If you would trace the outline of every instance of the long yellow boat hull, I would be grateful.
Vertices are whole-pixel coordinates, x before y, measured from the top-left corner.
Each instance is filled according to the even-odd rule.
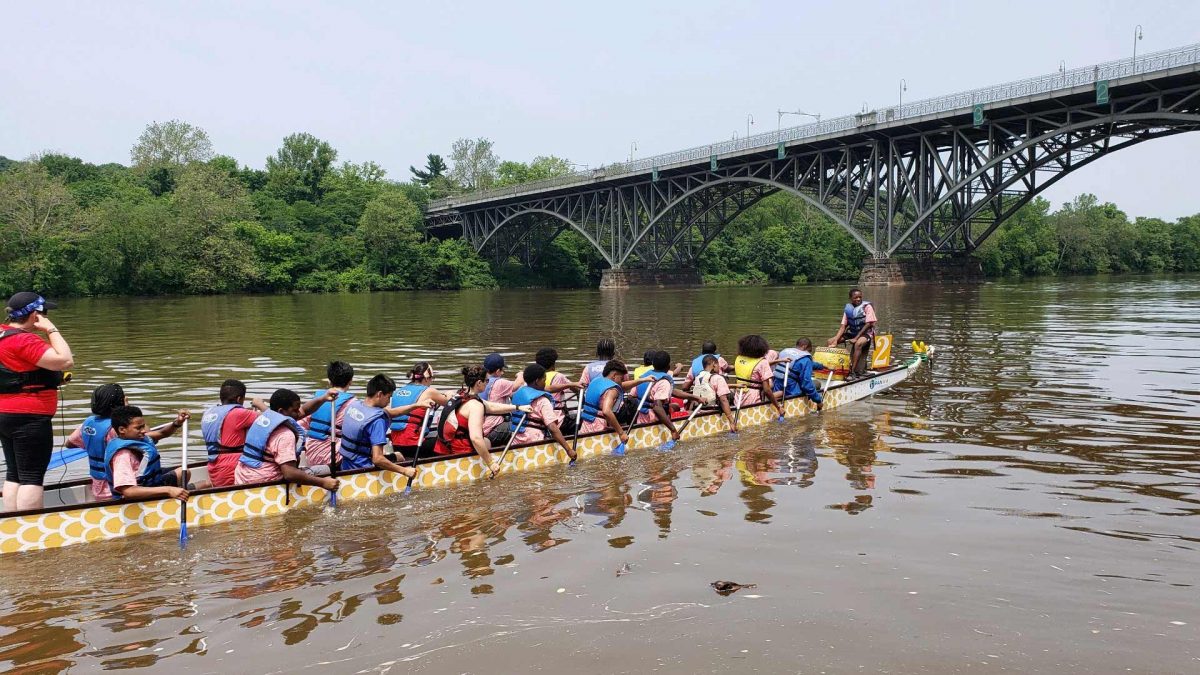
[[[148,532],[179,531],[182,503],[171,498],[136,502],[85,503],[0,518],[0,554],[61,547]],[[280,514],[294,508],[327,504],[328,492],[318,487],[277,484],[233,487],[197,493],[188,501],[187,520],[189,530],[248,518]],[[849,384],[840,383],[826,392],[824,408],[837,407],[891,388],[908,378],[926,359],[923,351],[902,366]],[[478,480],[488,473],[481,459],[473,455],[423,462],[413,487],[430,488]],[[379,469],[339,476],[338,502],[373,498],[405,491],[406,477]],[[501,473],[523,472],[569,461],[556,442],[512,448]],[[711,436],[727,431],[727,422],[719,412],[697,415],[682,434],[682,441]],[[611,454],[619,441],[615,432],[607,432],[578,438],[578,459]],[[629,450],[657,447],[671,438],[666,428],[658,424],[636,427],[629,433]],[[741,428],[768,424],[775,419],[774,409],[766,403],[743,408],[738,421]],[[800,417],[816,409],[806,398],[787,399],[785,407],[788,418]]]

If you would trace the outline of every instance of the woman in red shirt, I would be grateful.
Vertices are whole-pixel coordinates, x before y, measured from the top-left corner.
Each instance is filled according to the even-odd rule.
[[[482,366],[475,365],[462,368],[464,382],[459,394],[463,401],[452,413],[443,418],[434,449],[438,455],[466,454],[472,451],[477,453],[491,472],[496,473],[500,467],[499,460],[491,455],[491,443],[483,433],[483,420],[486,414],[502,414],[520,410],[527,413],[531,412],[530,407],[484,401],[479,398],[487,383],[488,375]]]
[[[8,319],[0,328],[0,443],[3,447],[6,471],[3,493],[3,511],[12,511],[43,508],[43,481],[53,448],[52,418],[56,411],[58,399],[57,388],[62,380],[62,371],[73,367],[74,361],[69,345],[45,313],[57,305],[32,292],[20,292],[10,298],[5,308]],[[34,331],[44,332],[50,344],[36,335]]]

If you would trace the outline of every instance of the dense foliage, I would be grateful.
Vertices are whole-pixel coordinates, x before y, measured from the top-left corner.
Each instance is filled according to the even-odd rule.
[[[566,174],[574,165],[558,157],[539,157],[528,163],[498,160],[488,139],[461,139],[453,144],[449,161],[430,153],[423,168],[410,167],[412,182],[392,182],[375,162],[337,164],[337,151],[328,143],[305,132],[288,135],[261,170],[240,165],[230,157],[215,154],[206,132],[182,121],[149,124],[131,150],[131,166],[90,164],[69,156],[49,153],[22,161],[0,158],[0,295],[31,287],[50,294],[205,294],[209,293],[483,288],[501,286],[594,286],[606,263],[580,234],[567,230],[545,245],[530,268],[516,262],[488,263],[460,239],[438,241],[425,233],[421,211],[428,200],[476,187],[512,185]],[[1139,271],[1200,271],[1200,214],[1171,223],[1155,219],[1130,220],[1114,206],[1086,194],[1052,214],[1046,201],[1036,199],[996,232],[978,252],[988,274],[996,276]],[[864,251],[846,232],[797,197],[777,193],[753,206],[716,237],[699,260],[707,284],[784,283],[856,278]]]

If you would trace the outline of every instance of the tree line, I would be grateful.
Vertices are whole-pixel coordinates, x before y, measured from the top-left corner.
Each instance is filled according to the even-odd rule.
[[[447,159],[434,153],[404,181],[392,180],[375,162],[337,162],[338,153],[329,143],[305,132],[288,135],[259,170],[216,153],[205,130],[176,120],[148,125],[130,149],[130,164],[92,164],[64,154],[48,153],[18,161],[0,157],[0,295],[29,287],[53,295],[128,295],[360,291],[376,290],[490,288],[508,286],[582,287],[596,284],[606,263],[584,238],[569,230],[553,240],[533,268],[486,261],[461,239],[438,240],[425,233],[421,211],[430,199],[485,188],[513,185],[568,174],[574,164],[549,155],[527,162],[501,161],[487,138],[455,140]],[[1024,207],[977,252],[987,273],[994,276],[1121,272],[1194,271],[1200,269],[1200,214],[1173,222],[1141,218],[1132,221],[1116,207],[1085,194],[1053,214],[1041,198]],[[750,208],[718,235],[698,261],[706,284],[790,283],[857,278],[864,252],[845,231],[797,197],[776,193]]]

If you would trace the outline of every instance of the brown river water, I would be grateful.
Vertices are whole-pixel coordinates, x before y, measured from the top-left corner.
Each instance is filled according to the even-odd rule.
[[[900,357],[914,337],[939,347],[933,367],[890,392],[825,414],[678,445],[672,452],[639,451],[468,485],[198,529],[185,552],[169,532],[0,558],[0,667],[17,672],[82,672],[155,667],[176,672],[460,673],[607,672],[1200,672],[1200,278],[1080,280],[868,289],[886,331],[896,334]],[[84,417],[91,387],[115,380],[158,422],[173,408],[210,406],[224,377],[240,377],[259,396],[286,385],[308,393],[320,383],[328,359],[348,359],[361,374],[399,373],[415,360],[431,360],[449,387],[458,368],[496,348],[520,365],[544,344],[559,348],[561,370],[576,374],[600,336],[614,336],[627,360],[659,346],[683,362],[710,336],[730,355],[740,334],[760,331],[777,347],[804,335],[825,340],[834,330],[847,288],[832,286],[600,291],[525,291],[66,301],[55,316],[81,364],[65,393],[67,431]],[[723,598],[709,586],[718,579],[757,585]]]

